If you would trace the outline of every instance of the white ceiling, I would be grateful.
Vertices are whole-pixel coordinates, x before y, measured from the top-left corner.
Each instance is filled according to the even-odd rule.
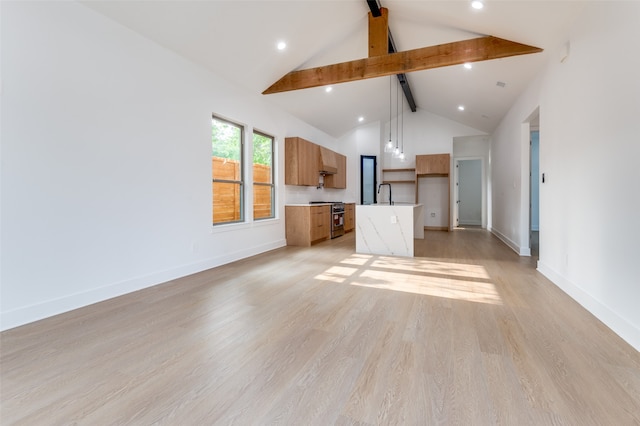
[[[368,6],[365,0],[324,0],[192,1],[188,0],[148,1],[90,1],[83,4],[257,95],[289,71],[367,57]],[[410,73],[407,77],[418,108],[452,119],[490,134],[517,97],[547,61],[567,40],[569,27],[583,6],[583,1],[503,0],[485,0],[486,7],[481,11],[473,10],[467,0],[426,1],[381,0],[382,6],[389,9],[389,26],[399,51],[490,35],[546,49],[541,53],[475,63],[472,71],[456,66]],[[266,96],[286,110],[336,138],[359,124],[357,118],[364,115],[366,122],[389,120],[389,76],[337,85],[330,94],[320,87]],[[288,43],[286,51],[278,51],[275,44],[282,39]],[[465,112],[458,111],[457,105],[465,105]],[[504,88],[497,86],[498,80],[506,84]],[[394,97],[396,79],[392,79]],[[404,101],[405,114],[410,113]]]

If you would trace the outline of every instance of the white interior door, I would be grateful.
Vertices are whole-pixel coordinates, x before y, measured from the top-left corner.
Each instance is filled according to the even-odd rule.
[[[456,165],[456,170],[457,178],[456,187],[457,197],[456,201],[457,219],[457,225],[461,226],[465,225],[482,226],[482,161],[479,159],[470,159],[468,160],[457,160]]]

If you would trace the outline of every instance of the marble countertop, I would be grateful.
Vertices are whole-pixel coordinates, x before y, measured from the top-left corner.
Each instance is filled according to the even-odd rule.
[[[332,205],[332,203],[331,202],[328,202],[324,203],[288,203],[284,205],[286,206],[315,206]],[[355,202],[344,202],[344,204],[355,204]]]
[[[419,204],[414,203],[396,202],[395,202],[391,205],[388,203],[381,203],[362,205],[362,207],[416,207],[421,206],[424,204],[418,203]]]

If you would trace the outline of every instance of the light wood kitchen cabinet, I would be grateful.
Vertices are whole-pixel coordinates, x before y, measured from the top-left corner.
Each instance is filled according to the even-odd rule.
[[[325,188],[331,188],[346,189],[346,174],[347,160],[346,156],[337,153],[327,148],[318,145],[299,137],[286,137],[285,142],[285,185],[312,186],[316,186],[319,184],[320,174],[324,174],[323,182]]]
[[[320,154],[320,164],[319,169],[321,172],[325,172],[329,174],[333,174],[337,172],[337,157],[337,153],[325,147],[319,146]]]
[[[296,137],[290,137],[285,139],[285,184],[289,185],[312,186],[317,186],[319,181],[320,147],[317,145],[302,138]]]
[[[416,175],[438,175],[445,176],[449,175],[450,169],[450,156],[447,152],[446,154],[420,155],[416,155],[416,169],[415,171]]]
[[[334,153],[336,163],[337,173],[330,175],[326,175],[324,178],[324,186],[327,188],[334,188],[345,189],[347,185],[346,184],[346,177],[347,157],[338,153]]]
[[[331,228],[331,205],[321,205],[319,206],[285,206],[286,237],[287,245],[296,246],[309,246],[313,244],[330,238]]]
[[[345,203],[344,227],[344,232],[350,232],[354,230],[355,226],[355,203]]]

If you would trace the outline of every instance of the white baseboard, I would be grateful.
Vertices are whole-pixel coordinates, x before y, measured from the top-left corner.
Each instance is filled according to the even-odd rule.
[[[136,291],[219,266],[285,246],[287,240],[278,241],[223,255],[162,271],[157,272],[141,277],[137,277],[78,293],[66,295],[55,299],[23,307],[2,313],[0,319],[0,331],[6,330],[86,306]]]
[[[482,225],[482,222],[479,220],[471,220],[469,221],[459,221],[459,225],[480,226]]]
[[[637,350],[640,351],[640,330],[622,318],[614,311],[606,306],[589,294],[544,263],[539,260],[537,270],[563,291],[585,308],[614,332]]]
[[[498,231],[494,228],[491,228],[490,231],[493,234],[520,256],[531,256],[531,252],[529,247],[520,247],[513,241]]]

